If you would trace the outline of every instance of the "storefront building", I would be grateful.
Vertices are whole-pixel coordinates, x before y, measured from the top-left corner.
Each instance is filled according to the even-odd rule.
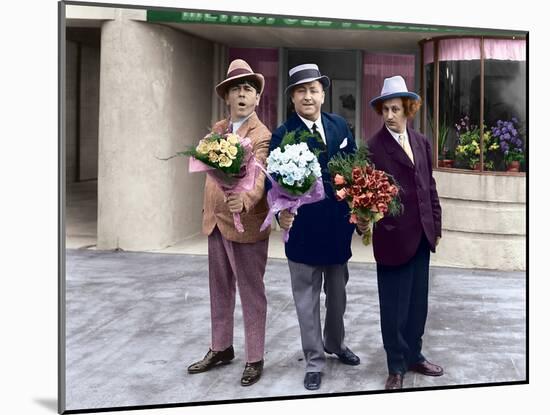
[[[213,122],[225,116],[223,104],[214,93],[214,86],[224,78],[229,61],[241,57],[266,78],[266,85],[257,114],[271,130],[285,120],[291,110],[285,91],[288,69],[300,63],[314,62],[333,80],[322,110],[339,113],[348,121],[358,143],[365,143],[382,125],[382,119],[367,105],[371,98],[379,94],[385,76],[403,75],[410,90],[419,91],[424,99],[423,111],[411,125],[432,139],[434,171],[443,208],[444,246],[437,254],[441,263],[457,267],[524,270],[526,263],[526,152],[527,148],[526,79],[527,50],[526,33],[305,19],[198,12],[66,6],[65,171],[67,182],[97,179],[97,249],[157,250],[200,233],[203,180],[187,173],[187,162],[165,162],[158,160],[197,143]]]

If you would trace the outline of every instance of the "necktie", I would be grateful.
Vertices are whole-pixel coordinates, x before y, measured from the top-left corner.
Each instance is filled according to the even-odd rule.
[[[409,143],[408,140],[406,140],[404,135],[399,135],[399,142],[401,146],[411,161],[414,165],[414,157]]]
[[[312,127],[312,133],[318,137],[323,144],[325,143],[324,139],[323,139],[322,135],[321,135],[316,123],[314,123]]]

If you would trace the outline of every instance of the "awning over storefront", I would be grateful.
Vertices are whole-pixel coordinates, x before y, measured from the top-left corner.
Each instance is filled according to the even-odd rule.
[[[511,35],[511,32],[502,30],[449,27],[443,26],[373,22],[362,22],[340,20],[318,19],[295,17],[284,17],[261,15],[250,15],[206,12],[190,11],[177,12],[173,11],[147,10],[147,21],[154,22],[167,22],[203,24],[217,24],[243,26],[308,28],[312,29],[363,30],[434,33],[439,35],[444,34],[488,34]]]

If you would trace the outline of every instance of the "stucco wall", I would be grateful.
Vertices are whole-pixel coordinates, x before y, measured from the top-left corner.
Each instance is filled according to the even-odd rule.
[[[443,213],[443,238],[433,259],[440,265],[507,270],[526,270],[526,178],[521,176],[464,174],[438,171],[434,173]]]
[[[115,20],[103,24],[101,46],[98,199],[98,249],[151,250],[163,248],[200,232],[204,178],[203,174],[188,174],[188,161],[180,158],[161,162],[157,157],[166,157],[195,143],[205,134],[211,118],[211,104],[213,52],[211,43],[184,34],[170,28],[131,20],[124,10],[117,9]]]

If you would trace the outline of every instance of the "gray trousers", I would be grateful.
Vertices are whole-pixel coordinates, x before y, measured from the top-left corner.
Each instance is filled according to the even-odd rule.
[[[347,264],[323,266],[313,266],[288,260],[293,296],[296,308],[300,329],[303,352],[306,360],[306,372],[321,372],[325,365],[326,359],[324,349],[333,353],[339,353],[345,351],[344,338],[345,334],[343,318],[346,306],[346,293],[345,289],[349,276]],[[320,310],[320,302],[321,284],[326,296],[325,302],[326,312],[323,332],[321,331]]]

